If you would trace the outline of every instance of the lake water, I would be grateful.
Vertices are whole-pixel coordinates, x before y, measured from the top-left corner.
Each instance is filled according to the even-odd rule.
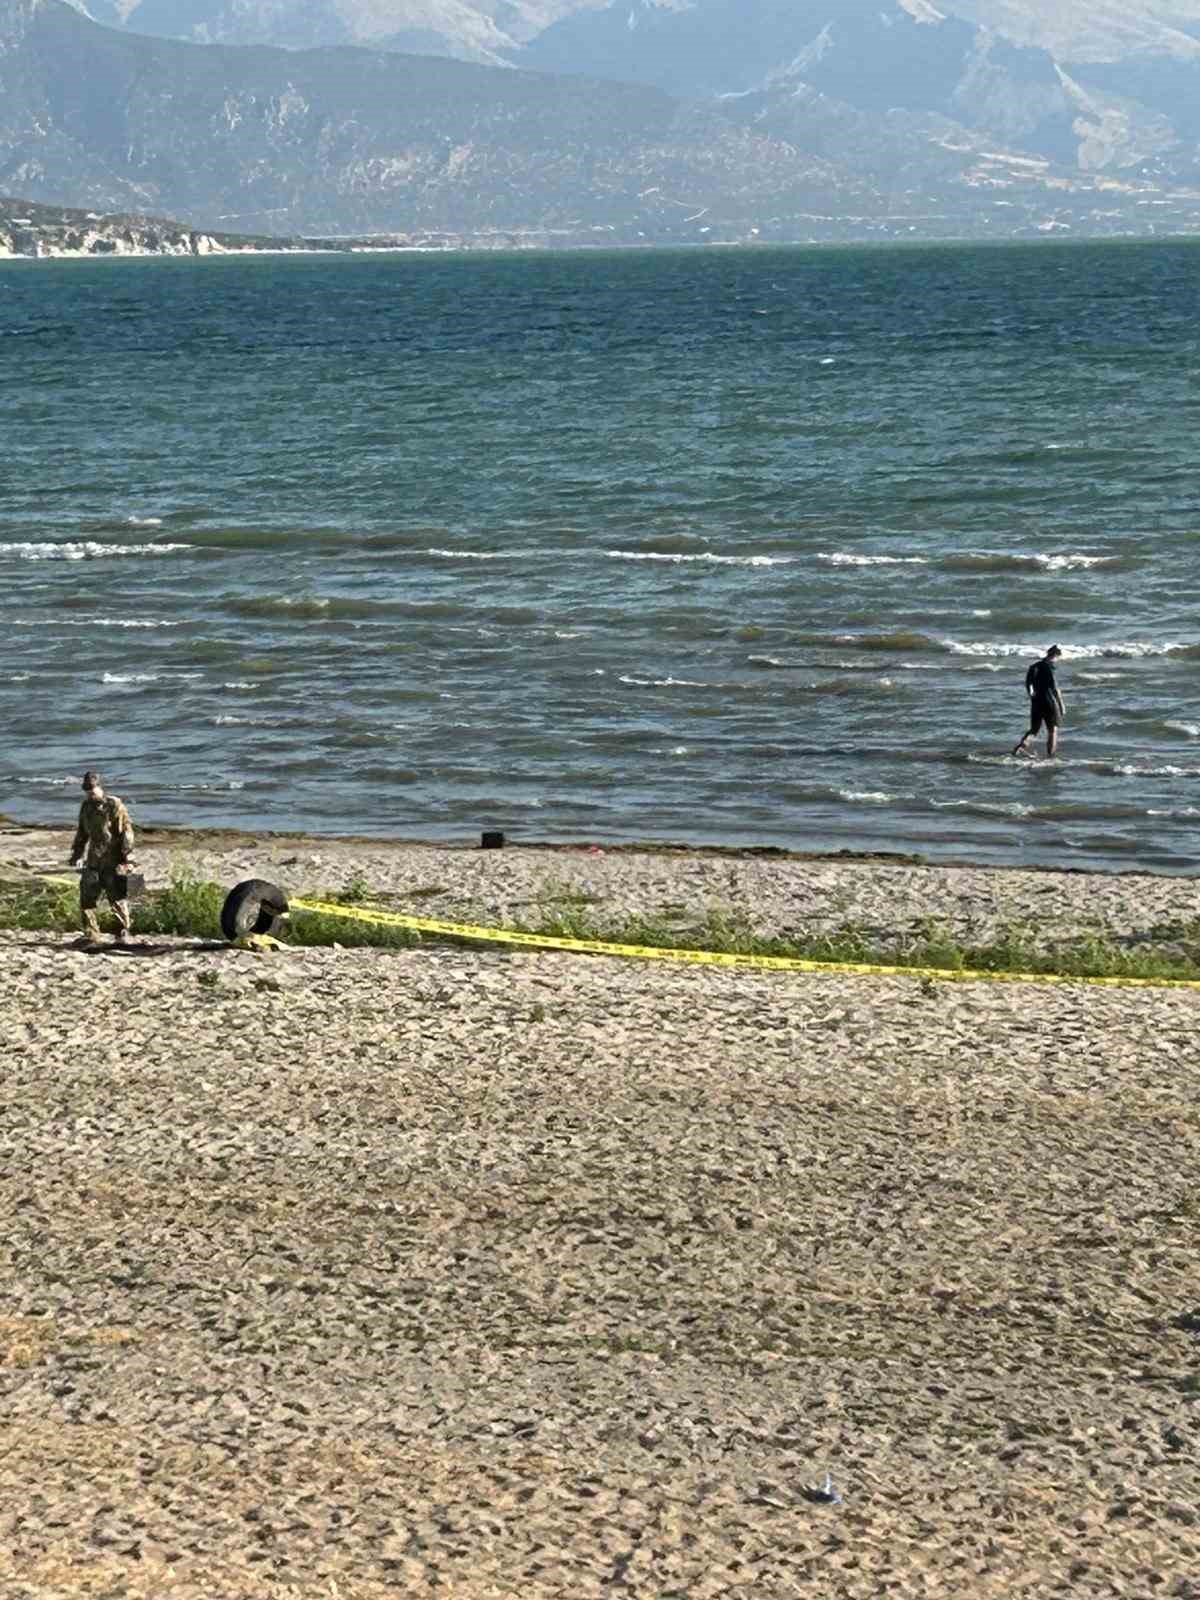
[[[95,764],[145,821],[461,839],[498,826],[523,839],[696,841],[919,852],[935,858],[1192,871],[1200,861],[1200,490],[1200,246],[1151,244],[37,262],[0,267],[0,719],[0,810],[18,819],[70,821],[82,768]],[[1016,762],[1007,753],[1025,727],[1024,667],[1057,641],[1069,718],[1059,762]]]

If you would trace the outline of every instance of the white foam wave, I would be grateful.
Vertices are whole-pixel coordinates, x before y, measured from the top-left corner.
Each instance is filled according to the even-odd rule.
[[[1113,563],[1118,558],[1106,556],[1097,556],[1080,553],[1065,553],[1055,555],[1035,554],[1028,558],[1034,565],[1048,571],[1086,570],[1099,566]]]
[[[1200,724],[1174,720],[1169,720],[1164,723],[1164,727],[1174,732],[1178,732],[1189,738],[1200,738]]]
[[[1130,776],[1200,777],[1200,768],[1185,768],[1171,764],[1160,766],[1142,766],[1131,763],[1115,764],[1107,769],[1115,775]]]
[[[126,520],[126,525],[133,527],[162,527],[163,519],[159,517],[140,517],[136,515],[130,515]]]
[[[192,548],[189,544],[179,543],[111,544],[95,541],[28,542],[0,543],[0,558],[38,561],[43,560],[86,560],[125,557],[159,556]]]
[[[508,556],[514,556],[528,553],[523,551],[504,551],[484,552],[431,547],[425,552],[430,556],[446,559],[486,560],[499,559]]]
[[[241,780],[231,780],[223,783],[203,783],[170,785],[171,792],[224,792],[239,791],[245,788],[245,782]]]
[[[182,626],[182,622],[165,620],[131,619],[120,619],[103,617],[82,622],[76,625],[142,630],[149,630]]]
[[[711,553],[633,552],[610,550],[604,553],[608,559],[635,561],[655,561],[676,564],[698,562],[714,564],[756,567],[768,567],[793,564],[797,557],[757,555],[749,556],[733,556]]]
[[[1063,660],[1118,659],[1134,659],[1163,656],[1187,647],[1178,641],[1116,641],[1091,645],[1061,645]],[[1046,644],[1016,643],[1005,641],[966,642],[947,638],[939,642],[952,654],[966,656],[1016,657],[1021,656],[1037,659],[1045,654]]]
[[[184,625],[179,621],[105,618],[73,619],[57,618],[50,619],[14,619],[14,625],[18,626],[44,628],[49,627],[90,628],[116,628],[141,630],[176,627]]]
[[[1192,807],[1184,807],[1176,809],[1148,809],[1146,814],[1153,817],[1174,818],[1192,818],[1200,816],[1200,808]]]
[[[943,641],[945,648],[955,655],[972,656],[995,656],[1030,655],[1039,656],[1044,654],[1044,647],[988,642],[963,642],[948,638]]]
[[[1079,672],[1076,677],[1076,681],[1080,683],[1095,684],[1122,680],[1122,674],[1117,672]]]
[[[837,790],[838,797],[844,801],[851,803],[878,804],[886,804],[892,802],[902,797],[882,791],[865,791]]]
[[[1038,766],[1026,757],[1017,757],[1006,754],[984,754],[972,752],[967,755],[967,761],[972,764],[995,765],[1018,768],[1030,772],[1039,770]],[[1056,770],[1069,764],[1058,759],[1048,770]]]
[[[625,684],[635,686],[670,687],[697,687],[706,688],[715,686],[700,681],[677,679],[671,676],[661,679],[647,679],[629,675],[621,675],[617,681]]]
[[[221,688],[233,691],[242,691],[253,690],[256,686],[253,682],[246,680],[233,680],[222,683]]]
[[[818,560],[834,566],[844,566],[865,567],[881,565],[928,564],[928,558],[912,556],[867,555],[845,552],[819,552],[817,556]]]
[[[1044,553],[985,550],[963,550],[947,554],[938,560],[950,570],[977,575],[1000,572],[1039,573],[1087,570],[1101,566],[1118,564],[1122,557],[1111,555],[1098,555],[1079,552]]]
[[[105,684],[114,686],[159,681],[160,675],[156,673],[141,673],[119,674],[105,671],[101,680]]]

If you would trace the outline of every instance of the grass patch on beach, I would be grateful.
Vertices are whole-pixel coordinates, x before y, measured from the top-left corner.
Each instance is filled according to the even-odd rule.
[[[338,946],[345,948],[409,949],[422,943],[422,936],[415,931],[400,927],[367,923],[322,912],[295,911],[282,925],[278,935],[286,944],[309,948]],[[346,902],[354,908],[369,909],[362,901]],[[336,902],[340,898],[335,896],[330,903]],[[314,898],[329,899],[323,895]]]
[[[888,936],[852,923],[810,934],[767,935],[757,931],[743,914],[716,906],[684,919],[681,905],[617,921],[598,918],[589,899],[556,895],[540,904],[534,917],[517,925],[519,931],[546,936],[650,947],[790,958],[825,963],[1081,977],[1110,977],[1155,980],[1200,980],[1200,921],[1172,923],[1126,938],[1099,929],[1079,932],[1049,941],[1031,925],[1013,924],[987,942],[964,941],[932,920]],[[176,870],[168,886],[134,903],[134,935],[222,940],[219,915],[226,891],[219,885]],[[424,942],[464,942],[322,912],[296,911],[280,930],[285,943],[298,947],[409,949]],[[68,933],[79,929],[78,894],[74,886],[30,880],[0,884],[0,930]],[[369,910],[374,901],[365,882],[356,876],[339,892],[313,896],[355,910]],[[112,923],[106,907],[100,907],[101,919]]]
[[[218,885],[206,882],[184,872],[176,872],[167,887],[133,903],[133,930],[136,935],[172,935],[210,939],[222,939],[219,916],[225,893]],[[76,932],[80,929],[79,890],[73,882],[60,884],[34,880],[21,880],[0,884],[0,929],[17,931]],[[115,922],[104,899],[96,910],[103,926],[115,927]]]
[[[543,906],[539,919],[521,925],[523,931],[573,939],[598,940],[643,947],[668,948],[808,960],[813,962],[937,969],[950,972],[973,971],[1087,977],[1200,980],[1200,923],[1172,926],[1163,946],[1144,936],[1127,944],[1101,931],[1084,932],[1049,943],[1029,925],[1012,924],[988,942],[962,941],[951,931],[931,921],[883,941],[871,931],[850,923],[829,931],[777,936],[758,933],[743,915],[713,907],[681,926],[674,906],[664,914],[631,917],[618,924],[597,922],[584,907]]]
[[[223,938],[220,923],[220,911],[226,894],[219,885],[196,877],[184,871],[175,871],[172,875],[168,886],[133,903],[133,930],[136,935],[180,936],[217,940]]]
[[[0,928],[15,931],[68,932],[79,928],[79,896],[75,886],[23,881],[0,883]]]

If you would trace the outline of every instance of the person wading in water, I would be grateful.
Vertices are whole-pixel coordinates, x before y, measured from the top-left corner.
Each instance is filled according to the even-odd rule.
[[[86,855],[80,881],[80,904],[83,939],[79,942],[86,946],[98,944],[101,933],[96,911],[102,891],[109,901],[117,920],[116,943],[128,942],[131,922],[127,880],[134,843],[134,834],[128,811],[120,798],[105,795],[98,772],[88,771],[81,780],[85,795],[71,852],[71,866],[76,865]]]
[[[1055,663],[1061,656],[1061,649],[1056,645],[1050,647],[1045,656],[1030,666],[1026,675],[1025,686],[1031,705],[1031,726],[1013,750],[1012,755],[1028,754],[1027,744],[1030,739],[1036,737],[1044,722],[1047,733],[1047,757],[1055,757],[1058,746],[1058,729],[1064,719],[1065,705],[1056,683]]]

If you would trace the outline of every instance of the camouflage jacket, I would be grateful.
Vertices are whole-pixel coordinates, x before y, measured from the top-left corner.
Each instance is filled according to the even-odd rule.
[[[86,865],[113,867],[129,859],[134,847],[134,833],[127,809],[119,798],[109,795],[100,800],[85,799],[81,806],[78,826],[71,853],[73,859],[81,857],[86,849]]]

